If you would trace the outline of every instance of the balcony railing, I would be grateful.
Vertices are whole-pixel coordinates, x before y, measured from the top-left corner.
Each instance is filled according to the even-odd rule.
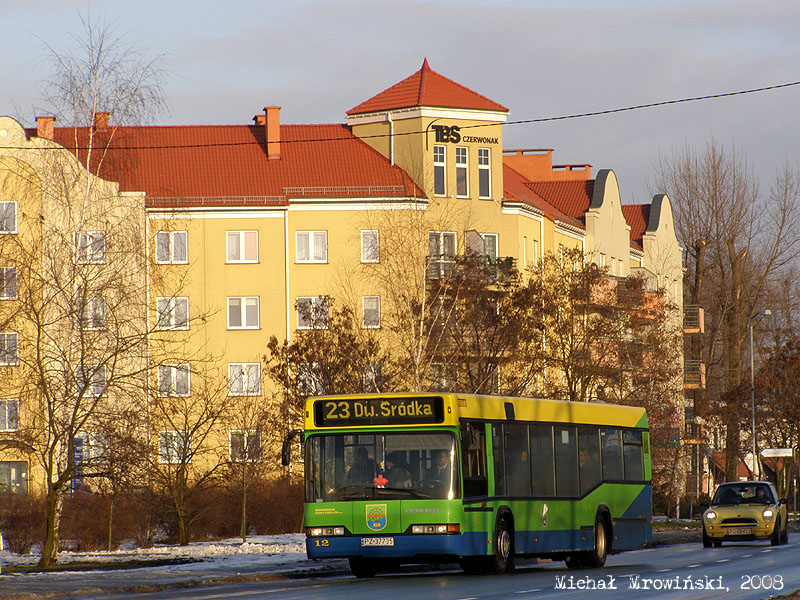
[[[704,333],[704,310],[702,306],[696,305],[684,305],[683,326],[683,332],[687,334],[700,333]]]
[[[705,389],[706,383],[705,365],[702,361],[696,360],[685,360],[684,379],[684,389]]]
[[[516,268],[517,260],[513,257],[496,257],[477,255],[433,255],[426,258],[426,278],[430,281],[440,280],[452,275],[477,278],[486,281],[499,283],[509,281]]]

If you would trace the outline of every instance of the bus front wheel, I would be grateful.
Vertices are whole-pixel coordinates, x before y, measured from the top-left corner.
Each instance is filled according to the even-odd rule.
[[[494,552],[489,561],[489,571],[498,574],[502,574],[513,570],[514,566],[513,545],[513,529],[507,515],[503,515],[498,519],[495,532],[494,545]]]

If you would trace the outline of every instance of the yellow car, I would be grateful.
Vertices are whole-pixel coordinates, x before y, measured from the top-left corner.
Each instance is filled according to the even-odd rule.
[[[775,489],[768,481],[744,481],[721,484],[717,489],[711,503],[704,513],[702,519],[703,523],[702,542],[704,547],[719,546],[725,541],[745,541],[769,539],[772,545],[785,544],[788,539],[786,499],[778,499]]]

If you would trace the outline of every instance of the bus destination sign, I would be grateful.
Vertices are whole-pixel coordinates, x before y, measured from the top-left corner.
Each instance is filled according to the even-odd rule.
[[[314,401],[314,424],[319,427],[333,427],[371,425],[432,424],[444,422],[444,409],[442,397],[412,397],[384,398],[358,398],[322,399]]]

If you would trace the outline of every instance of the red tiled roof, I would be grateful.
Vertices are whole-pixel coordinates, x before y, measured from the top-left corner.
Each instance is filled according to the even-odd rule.
[[[649,203],[645,205],[622,205],[621,208],[626,221],[631,228],[630,235],[631,244],[636,245],[639,249],[643,248],[643,236],[646,230],[648,224],[651,206]]]
[[[529,181],[508,165],[504,164],[503,168],[504,182],[504,197],[509,200],[516,200],[527,204],[542,211],[548,218],[563,221],[582,228],[583,224],[578,220],[567,215],[540,196],[528,186]]]
[[[396,196],[425,196],[405,172],[351,133],[344,124],[280,125],[280,160],[267,159],[264,126],[233,125],[219,126],[158,126],[114,128],[112,141],[99,169],[101,177],[119,182],[122,191],[143,191],[152,197],[186,198],[245,197],[270,197],[267,203],[284,204],[285,187],[307,188],[306,195],[375,197]],[[74,151],[76,144],[82,149],[87,145],[88,129],[55,128],[55,141]],[[94,134],[106,137],[95,142],[104,147],[108,134]],[[84,163],[86,152],[80,149],[77,153]],[[323,192],[322,187],[340,189]],[[98,171],[94,163],[92,172]]]
[[[558,209],[573,219],[578,221],[585,227],[585,214],[591,203],[595,180],[577,180],[572,181],[532,182],[525,183],[527,187]]]
[[[425,59],[420,70],[403,80],[347,111],[346,115],[351,115],[420,106],[467,109],[508,112],[509,109],[432,70]]]

